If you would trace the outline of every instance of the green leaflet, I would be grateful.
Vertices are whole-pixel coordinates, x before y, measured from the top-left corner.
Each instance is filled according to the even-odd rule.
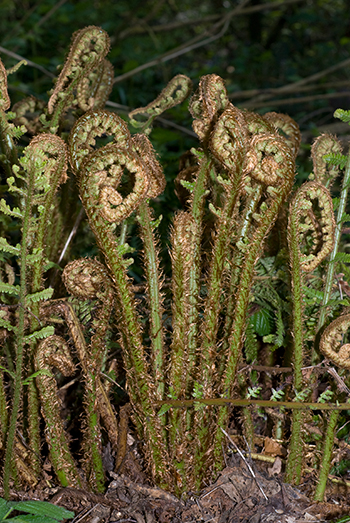
[[[4,293],[12,295],[19,295],[20,287],[17,285],[11,285],[7,283],[0,281],[0,293]]]
[[[12,255],[17,255],[20,253],[20,249],[19,245],[13,246],[9,244],[5,238],[1,237],[0,238],[0,251],[6,252]]]
[[[53,335],[55,331],[54,327],[50,326],[46,326],[41,329],[34,332],[25,336],[24,339],[25,343],[29,343],[30,341],[41,340]]]
[[[47,288],[37,292],[33,294],[28,294],[26,297],[26,304],[29,305],[32,303],[36,303],[40,301],[47,300],[51,298],[54,290],[53,288]]]

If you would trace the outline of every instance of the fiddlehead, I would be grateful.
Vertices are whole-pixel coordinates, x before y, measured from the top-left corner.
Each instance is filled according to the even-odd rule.
[[[320,349],[325,356],[333,363],[342,368],[350,369],[350,343],[343,344],[343,338],[350,326],[350,314],[343,314],[331,322],[326,328],[322,334],[320,341]]]
[[[93,320],[92,327],[94,331],[89,347],[77,339],[76,347],[83,369],[85,380],[85,407],[87,418],[85,440],[85,450],[91,464],[88,474],[90,481],[99,490],[103,489],[103,470],[101,460],[101,438],[99,420],[99,413],[101,415],[113,445],[116,449],[118,436],[118,427],[114,413],[100,379],[100,374],[105,363],[107,350],[105,338],[109,325],[109,321],[114,303],[114,295],[111,282],[104,266],[95,260],[82,259],[73,261],[65,267],[62,278],[67,290],[74,296],[83,299],[92,299],[97,298],[101,303]],[[70,311],[66,311],[66,315],[71,315]]]
[[[103,59],[99,65],[87,75],[82,78],[77,87],[77,101],[80,108],[85,111],[103,109],[108,99],[113,87],[114,70],[112,64],[107,59]]]
[[[334,233],[335,225],[332,201],[329,192],[322,184],[314,182],[309,182],[301,187],[294,198],[290,207],[288,233],[289,231],[289,247],[294,260],[299,260],[300,269],[305,272],[310,272],[314,270],[324,258],[329,255],[333,248],[334,242]],[[313,202],[317,202],[318,211],[316,216]]]
[[[1,150],[0,160],[4,168],[7,177],[12,177],[12,165],[17,164],[17,153],[13,138],[19,138],[24,134],[25,130],[23,127],[16,127],[8,121],[8,116],[5,111],[9,109],[11,104],[7,88],[7,72],[1,60],[0,61],[0,152]]]
[[[10,108],[11,102],[8,94],[7,85],[7,72],[1,60],[0,62],[0,107],[2,111],[6,111]]]
[[[123,220],[146,198],[150,181],[147,166],[132,148],[127,149],[121,148],[114,144],[110,144],[89,155],[82,164],[78,174],[81,198],[89,219],[90,226],[95,235],[97,242],[105,257],[115,289],[122,316],[122,330],[125,364],[129,378],[132,383],[130,390],[131,401],[140,420],[145,420],[144,429],[147,435],[148,449],[152,456],[153,469],[152,473],[162,483],[168,475],[165,465],[166,461],[164,443],[159,439],[160,425],[159,419],[156,414],[153,400],[155,396],[154,383],[149,378],[148,369],[141,334],[140,325],[136,312],[136,305],[125,268],[125,262],[122,257],[122,253],[113,234],[110,222],[119,223]],[[133,191],[123,199],[117,191],[118,184],[124,169],[130,173],[134,173],[136,178]]]
[[[90,177],[90,182],[96,186],[95,191],[96,197],[98,192],[99,215],[106,220],[111,223],[119,224],[133,212],[146,197],[149,185],[149,180],[148,169],[136,154],[129,150],[120,148],[113,143],[102,148],[86,160],[82,167],[83,172],[88,172],[97,166],[101,168]],[[135,181],[133,188],[124,198],[117,189],[121,181],[125,170],[128,174],[130,179]],[[81,178],[80,182],[81,188],[83,182]]]
[[[21,100],[15,104],[12,108],[12,112],[15,113],[14,123],[19,126],[19,125],[23,125],[26,129],[29,134],[35,135],[42,131],[43,125],[40,120],[39,116],[43,111],[45,105],[44,101],[35,98],[31,96]]]
[[[89,26],[74,33],[72,40],[71,48],[67,57],[63,68],[58,78],[54,89],[48,103],[48,113],[53,115],[50,122],[50,127],[53,132],[56,130],[61,116],[74,100],[74,91],[82,81],[82,78],[86,76],[99,65],[100,61],[105,57],[109,50],[109,38],[106,32],[99,27]],[[80,86],[80,95],[82,90]]]
[[[227,92],[224,82],[219,76],[213,74],[204,76],[201,78],[198,89],[191,99],[189,109],[191,114],[194,119],[193,124],[193,128],[201,141],[206,144],[210,136],[210,134],[219,116],[227,107],[229,103]]]
[[[329,134],[323,134],[316,138],[311,148],[311,152],[313,163],[313,170],[315,181],[321,183],[329,189],[334,179],[339,175],[339,166],[325,160],[323,156],[332,154],[335,155],[342,155],[342,148],[340,142],[336,137]]]
[[[192,89],[192,83],[190,79],[184,75],[179,74],[170,80],[170,81],[157,98],[145,107],[135,109],[129,113],[130,124],[141,132],[148,134],[152,131],[152,123],[155,118],[167,110],[177,105],[185,100],[189,96]],[[141,121],[135,119],[136,116],[141,117]]]
[[[55,335],[47,338],[39,344],[38,348],[35,355],[35,367],[36,371],[46,371],[40,373],[36,378],[37,388],[38,386],[42,404],[42,413],[45,420],[45,434],[49,448],[51,462],[59,480],[63,486],[82,487],[82,482],[69,449],[60,412],[61,408],[60,402],[58,398],[58,391],[54,375],[51,370],[51,367],[55,367],[65,376],[71,376],[75,371],[75,367],[69,353],[67,345],[64,339]]]
[[[291,149],[295,158],[298,153],[301,141],[301,135],[299,127],[293,119],[287,115],[280,113],[270,112],[264,114],[264,119],[273,124],[273,125],[277,131],[281,131],[281,136],[285,138],[287,144]]]
[[[335,224],[331,197],[328,190],[321,184],[314,182],[310,182],[303,185],[297,192],[290,205],[288,228],[288,241],[292,281],[293,311],[293,328],[294,348],[293,352],[294,374],[294,387],[295,393],[301,392],[303,385],[302,375],[303,357],[303,273],[312,271],[333,251]],[[300,480],[302,467],[302,446],[301,433],[302,415],[301,411],[294,411],[293,416],[293,427],[286,473],[288,480],[298,484]]]
[[[114,141],[121,147],[126,148],[130,138],[130,134],[126,122],[114,113],[104,110],[98,111],[89,111],[77,120],[71,131],[69,139],[69,156],[70,164],[75,174],[77,174],[82,162],[89,154],[93,153],[96,145],[96,138],[106,134],[114,136]]]
[[[143,134],[137,134],[132,136],[132,142],[133,148],[146,165],[148,169],[149,185],[147,192],[147,198],[156,198],[165,190],[166,182],[162,167],[156,158],[155,152],[151,143],[147,137]]]

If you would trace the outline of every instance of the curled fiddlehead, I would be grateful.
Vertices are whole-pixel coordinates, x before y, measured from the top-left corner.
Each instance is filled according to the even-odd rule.
[[[328,190],[322,184],[315,182],[309,182],[301,187],[292,201],[290,209],[288,230],[289,234],[289,246],[291,252],[295,251],[295,258],[299,260],[300,267],[302,271],[307,272],[313,271],[325,257],[329,255],[332,250],[334,243],[334,234],[335,224],[333,210],[332,200]],[[318,212],[316,218],[313,202],[318,204]]]
[[[219,116],[227,107],[229,103],[227,92],[223,79],[214,74],[202,76],[198,89],[191,99],[189,109],[194,120],[193,123],[193,128],[201,141],[206,143],[215,124]]]
[[[83,173],[94,171],[93,175],[89,178],[90,184],[95,184],[95,195],[98,196],[99,214],[106,220],[111,223],[119,224],[135,210],[142,201],[146,198],[149,185],[149,179],[147,167],[140,159],[137,154],[129,150],[120,148],[113,143],[102,148],[96,153],[90,156],[83,164],[82,169]],[[125,170],[128,173],[129,177],[134,180],[134,186],[130,192],[124,198],[117,189]],[[79,182],[83,190],[83,178]],[[100,169],[97,172],[96,167]]]
[[[214,155],[227,170],[230,176],[238,176],[241,172],[244,161],[247,139],[248,136],[246,122],[243,113],[237,108],[230,104],[221,115],[216,124],[210,137],[210,141],[209,146]],[[225,184],[226,191],[230,191],[230,184]]]
[[[0,106],[3,111],[9,110],[11,103],[8,93],[7,86],[7,73],[5,68],[1,60],[0,61]]]
[[[350,369],[350,343],[343,344],[343,338],[350,326],[350,314],[343,314],[331,322],[326,328],[321,336],[320,345],[320,349],[329,360],[340,367]]]
[[[121,309],[122,325],[121,325],[125,364],[129,378],[133,384],[130,388],[130,397],[137,415],[142,422],[143,428],[147,435],[148,451],[152,454],[153,476],[158,478],[162,485],[168,475],[165,464],[167,461],[164,455],[165,449],[160,436],[160,421],[156,414],[153,398],[155,397],[155,385],[149,374],[141,335],[140,324],[136,311],[136,304],[126,271],[122,252],[112,232],[111,224],[120,223],[146,198],[150,180],[149,169],[137,153],[131,141],[127,149],[112,143],[87,156],[81,165],[78,174],[81,198],[89,220],[90,226],[95,235],[98,244],[105,257],[115,289],[119,305]],[[124,198],[117,190],[119,181],[124,170],[133,176],[135,181],[133,190]],[[141,428],[141,423],[136,421]]]
[[[86,384],[85,395],[85,407],[87,418],[85,440],[85,451],[92,456],[91,465],[88,475],[99,488],[100,476],[104,477],[100,470],[101,466],[100,430],[98,417],[98,413],[100,413],[109,435],[113,446],[117,451],[118,427],[114,411],[109,401],[108,396],[100,380],[100,374],[105,363],[107,350],[105,337],[109,326],[109,321],[114,303],[114,294],[111,281],[105,267],[95,260],[79,259],[70,263],[65,267],[62,279],[67,289],[72,295],[81,299],[98,299],[100,303],[92,323],[93,333],[89,347],[79,341],[76,346],[83,369]]]
[[[51,369],[53,367],[57,368],[64,376],[71,376],[75,371],[75,367],[71,358],[68,347],[64,339],[58,336],[54,335],[47,338],[40,343],[35,355],[35,365],[36,371],[42,371],[36,378],[36,383],[40,394],[42,405],[42,413],[45,420],[45,434],[49,448],[51,463],[60,481],[63,486],[82,487],[82,482],[69,449],[60,412],[61,408],[56,381]]]
[[[62,279],[68,292],[73,295],[81,299],[93,299],[97,298],[101,303],[92,325],[94,333],[91,339],[90,353],[88,358],[92,359],[98,375],[105,361],[106,355],[106,348],[104,339],[109,326],[109,320],[114,304],[114,294],[112,288],[112,284],[106,269],[102,264],[95,260],[83,259],[79,259],[68,264],[65,268],[62,275]],[[86,356],[79,354],[83,362]]]
[[[44,101],[36,99],[32,96],[23,99],[16,103],[12,108],[12,110],[16,115],[14,122],[17,125],[24,125],[24,126],[29,134],[35,135],[41,131],[43,126],[40,121],[39,116],[43,111],[45,105]]]
[[[170,81],[157,98],[145,107],[135,109],[129,113],[130,122],[134,127],[147,134],[151,133],[152,127],[152,123],[155,118],[167,110],[177,105],[186,99],[189,95],[192,89],[192,83],[190,79],[184,75],[180,74],[170,80]],[[135,119],[135,117],[141,117],[141,121]]]
[[[298,190],[290,205],[288,225],[288,241],[292,281],[293,311],[293,329],[294,347],[293,352],[294,374],[294,388],[296,393],[300,392],[303,387],[302,371],[303,363],[303,273],[312,271],[333,251],[335,223],[331,196],[329,192],[322,184],[315,182],[308,182]],[[302,442],[301,435],[302,411],[293,411],[293,427],[286,473],[288,480],[299,484],[302,470]]]
[[[291,149],[295,158],[297,156],[301,141],[301,135],[299,127],[295,121],[289,116],[281,113],[270,112],[265,114],[264,115],[264,119],[273,124],[274,127],[279,131],[281,131],[281,135],[285,138],[287,144]]]
[[[82,78],[77,87],[77,101],[80,108],[85,111],[103,109],[105,104],[108,99],[113,87],[114,70],[112,64],[107,59],[103,59],[99,65],[87,75]]]
[[[336,137],[329,134],[323,134],[316,138],[311,148],[311,152],[313,163],[313,170],[315,181],[324,184],[328,189],[339,173],[339,165],[328,162],[324,159],[324,156],[329,154],[340,155],[342,154],[342,147],[339,141]]]
[[[106,135],[110,135],[114,136],[114,141],[121,147],[126,147],[130,139],[130,134],[126,122],[114,113],[104,110],[98,111],[89,111],[77,120],[71,131],[69,139],[69,157],[71,166],[75,174],[78,173],[81,163],[89,154],[93,153],[96,145],[96,138]]]
[[[52,115],[50,125],[53,132],[57,127],[61,116],[74,100],[74,91],[82,81],[82,78],[87,76],[91,71],[97,67],[101,60],[105,57],[109,50],[109,38],[107,33],[98,27],[93,26],[89,26],[74,33],[72,40],[71,48],[66,59],[64,66],[58,78],[48,103],[48,113]]]
[[[147,192],[147,198],[155,198],[163,192],[165,188],[166,182],[162,168],[159,162],[158,162],[152,145],[148,138],[143,134],[137,134],[132,136],[132,144],[134,149],[147,166],[149,179],[149,186]]]

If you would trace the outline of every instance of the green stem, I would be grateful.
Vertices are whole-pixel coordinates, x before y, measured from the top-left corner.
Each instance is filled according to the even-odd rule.
[[[144,245],[144,254],[146,278],[147,279],[150,310],[150,326],[151,352],[157,399],[163,399],[165,387],[164,380],[165,376],[164,365],[163,331],[162,324],[162,314],[163,310],[160,289],[160,280],[158,255],[155,246],[155,239],[152,227],[152,222],[151,215],[148,203],[144,201],[140,205],[138,209],[139,221],[141,228],[141,234]]]
[[[344,174],[340,196],[339,207],[338,207],[335,231],[334,240],[334,248],[329,258],[329,262],[327,265],[327,273],[323,299],[318,322],[317,331],[320,331],[325,324],[327,311],[327,305],[330,299],[334,280],[334,276],[336,265],[334,261],[338,251],[342,230],[343,221],[342,218],[346,210],[348,190],[350,181],[350,152],[349,152]],[[319,361],[319,355],[316,351],[314,345],[312,355],[311,364],[316,365]]]
[[[339,415],[339,410],[331,412],[327,426],[327,430],[324,442],[323,449],[323,454],[320,466],[319,478],[314,496],[314,500],[322,502],[323,500],[332,458],[332,453],[336,428]]]
[[[22,386],[22,378],[24,357],[25,335],[24,337],[25,327],[25,315],[27,284],[27,243],[32,207],[32,200],[34,189],[35,170],[33,165],[28,171],[27,186],[27,193],[23,221],[21,248],[20,255],[20,292],[19,301],[20,305],[18,313],[18,323],[16,335],[16,362],[15,381],[12,408],[9,424],[9,428],[6,447],[4,463],[3,485],[5,498],[9,500],[9,484],[11,473],[11,464],[13,459],[15,435],[21,400]]]

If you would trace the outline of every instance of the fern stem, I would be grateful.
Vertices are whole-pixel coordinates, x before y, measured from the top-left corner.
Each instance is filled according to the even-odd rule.
[[[327,305],[330,299],[334,278],[335,269],[336,265],[334,261],[338,251],[342,230],[343,221],[342,218],[346,210],[348,190],[350,181],[350,151],[349,151],[343,179],[338,210],[337,214],[334,238],[334,246],[329,258],[329,262],[327,265],[327,273],[323,299],[318,322],[317,331],[319,331],[324,325],[326,319],[327,309]],[[314,347],[312,354],[312,365],[317,365],[319,358],[319,356]]]
[[[150,306],[150,324],[151,352],[157,399],[163,399],[165,387],[164,380],[165,376],[164,367],[164,358],[163,339],[162,316],[163,309],[160,291],[160,279],[158,255],[155,246],[155,240],[149,206],[146,202],[142,202],[138,208],[139,222],[141,226],[141,232],[144,245],[145,273],[147,281]]]
[[[320,468],[319,476],[317,485],[314,496],[314,500],[322,502],[323,500],[332,458],[332,453],[334,441],[336,427],[339,416],[339,411],[332,411],[329,417],[326,434],[323,445],[323,453]]]
[[[33,164],[28,172],[26,203],[24,211],[23,220],[22,237],[20,253],[20,290],[19,301],[20,305],[18,315],[18,322],[16,334],[16,365],[14,390],[10,420],[5,453],[3,480],[4,495],[5,499],[9,499],[9,484],[11,473],[15,436],[21,400],[25,340],[24,331],[25,333],[25,315],[27,282],[27,248],[28,234],[32,209],[32,200],[34,189],[35,170]]]

